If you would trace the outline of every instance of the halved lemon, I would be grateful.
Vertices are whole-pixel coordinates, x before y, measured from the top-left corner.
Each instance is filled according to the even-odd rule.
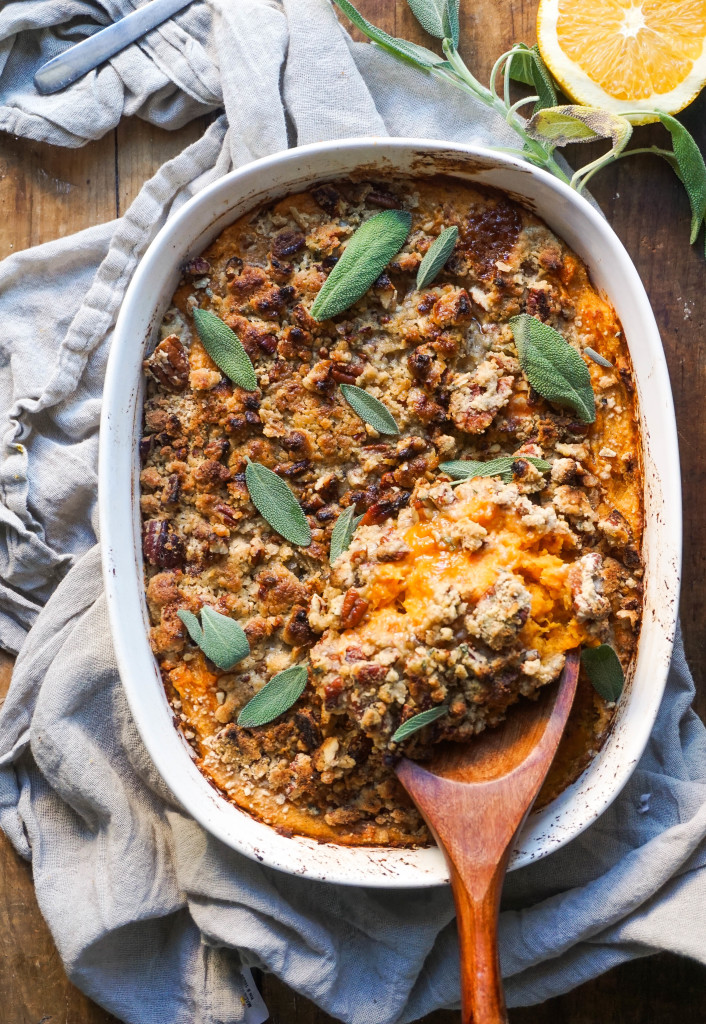
[[[638,112],[632,119],[634,123],[646,123],[657,119],[639,111],[658,110],[674,115],[694,100],[706,82],[706,0],[541,0],[538,13],[537,29],[539,49],[545,62],[561,87],[574,102],[609,109],[617,113]]]

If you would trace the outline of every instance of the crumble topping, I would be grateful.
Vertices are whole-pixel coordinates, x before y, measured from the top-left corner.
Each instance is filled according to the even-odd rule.
[[[146,587],[153,646],[173,709],[200,767],[229,798],[280,828],[346,843],[414,844],[430,840],[424,825],[394,776],[395,729],[419,711],[444,703],[449,713],[408,739],[403,752],[422,759],[441,738],[465,739],[503,719],[510,705],[558,677],[566,651],[579,644],[610,641],[627,668],[640,624],[642,511],[639,438],[629,357],[615,312],[592,288],[582,263],[538,219],[503,196],[450,181],[390,180],[328,182],[245,215],[188,264],[148,360],[141,480]],[[588,361],[597,407],[596,424],[588,425],[536,395],[521,372],[508,320],[524,311],[554,326],[580,352],[588,344],[614,363],[610,370]],[[354,229],[381,208],[407,208],[414,218],[406,244],[364,296],[335,319],[318,323],[308,311]],[[252,506],[243,474],[248,457],[275,471],[293,491],[309,521],[313,543],[304,549],[278,537]],[[567,735],[546,791],[549,796],[575,777],[606,734],[612,711],[583,678]],[[189,638],[177,611],[199,612],[205,604],[237,620],[247,635],[251,654],[228,672],[218,669]],[[235,331],[255,366],[259,388],[250,394],[231,382],[211,360],[196,333],[192,313],[195,307],[211,310]],[[237,714],[274,674],[294,664],[308,664],[309,682],[300,700],[268,726],[239,728]],[[339,384],[354,384],[385,404],[401,429],[400,438],[382,437],[342,400]],[[460,229],[456,249],[433,285],[417,291],[414,280],[421,259],[441,230],[453,223]],[[495,477],[454,483],[438,469],[444,460],[487,460],[512,456],[511,482]],[[364,517],[345,553],[329,565],[330,534],[339,514],[352,506]],[[545,459],[552,468],[543,473],[527,459]]]

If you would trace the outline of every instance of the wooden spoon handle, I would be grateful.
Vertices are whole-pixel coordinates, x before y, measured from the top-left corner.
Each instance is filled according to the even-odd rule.
[[[521,706],[501,730],[492,731],[464,749],[443,751],[431,762],[434,772],[404,758],[396,767],[397,775],[425,819],[447,861],[456,905],[461,956],[462,1024],[507,1024],[497,948],[498,915],[503,880],[514,841],[536,796],[555,753],[573,701],[579,669],[578,651],[569,653],[558,689],[543,700]]]
[[[452,863],[451,867],[451,881],[457,912],[457,922],[460,948],[462,1024],[507,1024],[497,942],[499,904],[505,865],[501,866],[488,880],[487,887],[482,895],[471,896],[466,885]],[[475,881],[477,891],[479,880],[477,875]]]

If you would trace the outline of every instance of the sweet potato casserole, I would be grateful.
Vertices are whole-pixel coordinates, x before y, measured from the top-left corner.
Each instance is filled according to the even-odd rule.
[[[201,770],[229,799],[280,829],[344,843],[406,845],[429,842],[426,828],[393,774],[400,753],[419,760],[441,739],[467,740],[503,719],[509,706],[559,677],[567,650],[610,644],[627,670],[640,628],[642,501],[640,444],[630,359],[615,312],[595,291],[580,260],[535,217],[503,196],[453,180],[334,181],[257,209],[224,231],[207,251],[186,264],[156,347],[148,359],[141,479],[144,555],[152,641],[171,706]],[[357,229],[382,210],[403,210],[412,218],[405,242],[363,294],[330,320],[313,317],[312,305]],[[595,422],[536,392],[524,370],[513,318],[531,318],[556,331],[587,368],[595,401]],[[614,707],[582,677],[572,719],[544,794],[547,799],[577,776],[605,737]],[[273,471],[291,490],[307,523],[308,544],[286,540],[255,507],[245,472],[254,464]],[[245,653],[232,668],[218,668],[183,624],[206,608],[229,618],[245,631]],[[236,384],[211,358],[197,328],[201,308],[233,329],[257,375],[252,391]],[[239,726],[241,712],[276,674],[302,665],[302,693],[270,722]],[[458,229],[452,251],[430,285],[417,287],[419,265],[430,247],[449,226]],[[345,389],[383,404],[397,428],[383,433],[356,411]],[[352,534],[330,562],[332,530],[347,511]],[[392,739],[404,723],[434,708],[439,716],[401,740]],[[473,475],[450,471],[469,461],[490,464]]]

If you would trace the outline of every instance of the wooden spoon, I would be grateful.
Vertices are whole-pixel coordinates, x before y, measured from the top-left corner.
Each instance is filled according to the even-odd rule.
[[[537,701],[523,700],[511,708],[506,722],[500,727],[486,730],[468,744],[442,744],[424,767],[404,758],[397,767],[397,775],[422,814],[448,862],[457,913],[461,963],[462,1024],[507,1024],[497,946],[497,931],[501,890],[513,843],[537,795],[554,756],[572,705],[578,678],[579,656],[577,651],[569,653],[559,683],[543,689]]]

